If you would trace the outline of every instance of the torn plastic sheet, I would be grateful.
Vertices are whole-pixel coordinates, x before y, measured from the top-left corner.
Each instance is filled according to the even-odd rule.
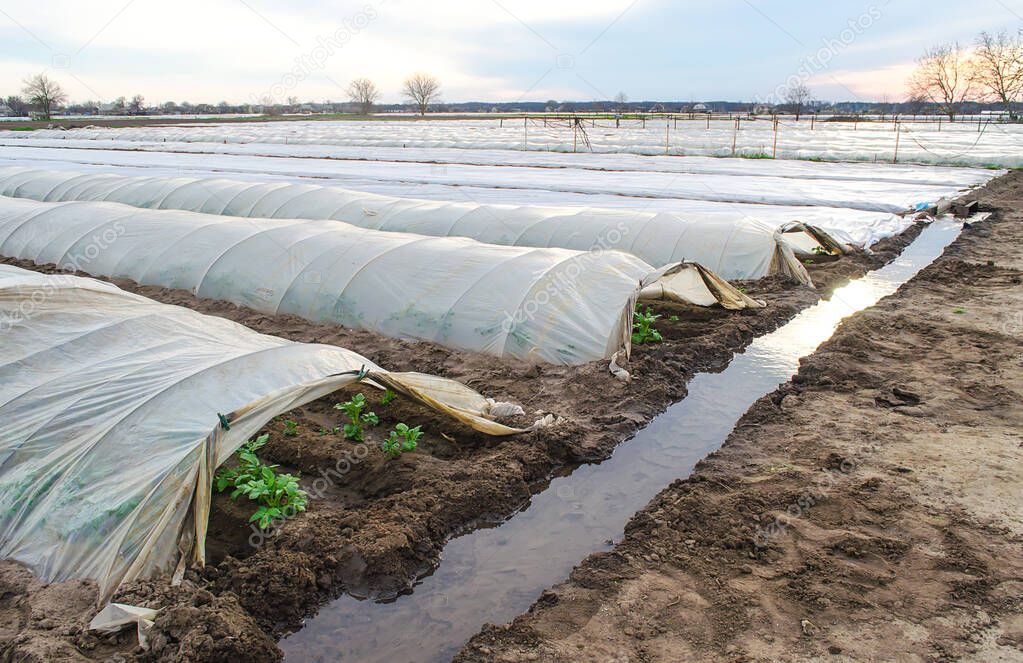
[[[133,624],[137,626],[137,634],[139,645],[143,650],[149,650],[148,636],[159,611],[152,609],[113,602],[107,605],[90,621],[89,629],[106,633],[113,633]]]

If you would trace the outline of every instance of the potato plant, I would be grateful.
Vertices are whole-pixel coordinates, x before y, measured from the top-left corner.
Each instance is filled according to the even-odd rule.
[[[634,344],[655,343],[659,343],[663,341],[663,337],[653,326],[654,322],[661,317],[659,314],[654,314],[652,308],[648,306],[644,311],[637,307],[634,316],[634,324],[632,336],[632,341]]]
[[[364,426],[369,425],[375,426],[379,424],[379,417],[373,412],[364,412],[367,402],[364,394],[358,393],[347,402],[336,404],[334,407],[345,412],[351,421],[343,427],[345,438],[358,442],[363,441]]]
[[[232,487],[230,498],[235,501],[241,494],[259,503],[259,507],[248,520],[257,524],[260,529],[265,529],[272,522],[306,510],[308,502],[307,494],[299,488],[297,477],[289,474],[279,474],[274,470],[279,466],[263,464],[255,452],[267,443],[269,435],[264,434],[242,446],[238,451],[238,467],[221,469],[215,477],[215,488],[220,493]]]
[[[393,459],[398,457],[403,453],[412,451],[416,449],[418,440],[423,435],[420,425],[412,428],[403,423],[398,423],[393,431],[392,430],[382,444],[382,450],[389,457]]]

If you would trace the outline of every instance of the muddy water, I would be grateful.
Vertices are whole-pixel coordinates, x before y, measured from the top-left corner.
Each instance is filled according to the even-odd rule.
[[[721,373],[697,375],[689,384],[689,396],[656,418],[603,464],[582,466],[568,476],[557,478],[522,511],[497,528],[479,530],[448,542],[439,569],[419,581],[411,593],[387,604],[344,597],[326,606],[299,631],[280,642],[289,661],[349,661],[363,663],[424,663],[449,660],[484,623],[504,623],[528,608],[545,588],[566,577],[576,563],[592,552],[609,549],[612,541],[620,540],[627,520],[672,480],[689,475],[695,463],[721,445],[740,417],[755,401],[792,377],[800,360],[832,335],[840,320],[879,301],[934,260],[961,230],[958,223],[942,220],[931,225],[894,262],[836,291],[832,299],[808,308],[781,329],[757,339]]]

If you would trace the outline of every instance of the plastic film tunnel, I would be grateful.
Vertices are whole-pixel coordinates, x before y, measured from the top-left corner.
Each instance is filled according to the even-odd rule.
[[[793,253],[841,253],[850,249],[819,228],[795,221],[778,226],[750,217],[731,214],[685,214],[585,208],[497,205],[397,198],[320,185],[176,177],[127,177],[113,174],[46,171],[14,167],[0,169],[0,195],[50,202],[67,201],[107,201],[154,209],[174,209],[221,215],[259,218],[335,220],[366,228],[442,237],[467,237],[489,244],[581,250],[610,249],[626,252],[656,267],[682,261],[697,262],[726,279],[757,279],[779,272],[809,285],[810,277]]]
[[[270,314],[293,314],[307,319],[372,330],[391,337],[433,341],[449,347],[499,356],[574,365],[608,357],[630,346],[634,305],[640,299],[666,299],[706,306],[717,304],[734,309],[762,306],[697,264],[675,263],[656,269],[634,256],[616,251],[595,252],[490,245],[459,237],[437,237],[370,230],[334,221],[246,219],[178,211],[160,211],[99,202],[45,203],[0,197],[0,255],[79,270],[94,276],[129,278],[141,284],[189,290],[201,298],[224,300]]]
[[[271,418],[361,379],[396,390],[488,434],[505,435],[523,431],[494,422],[488,413],[496,403],[457,382],[425,374],[388,372],[358,354],[335,346],[297,343],[257,333],[230,321],[155,302],[88,278],[40,274],[0,264],[0,536],[0,558],[22,561],[47,582],[83,577],[97,580],[105,600],[122,581],[174,571],[190,560],[202,563],[213,471]]]

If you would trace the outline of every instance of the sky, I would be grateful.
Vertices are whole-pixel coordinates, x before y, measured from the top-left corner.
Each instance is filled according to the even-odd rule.
[[[957,40],[967,46],[980,32],[1023,29],[1023,0],[905,0],[798,2],[775,0],[373,0],[338,1],[318,0],[89,0],[0,0],[0,96],[19,93],[25,76],[43,72],[60,82],[73,101],[105,101],[141,93],[149,104],[169,101],[257,103],[263,100],[344,101],[349,81],[368,76],[381,90],[383,103],[399,103],[402,79],[421,70],[440,79],[443,101],[579,101],[611,99],[621,91],[631,100],[693,100],[780,101],[788,85],[803,81],[817,100],[903,100],[914,59],[933,44]]]

